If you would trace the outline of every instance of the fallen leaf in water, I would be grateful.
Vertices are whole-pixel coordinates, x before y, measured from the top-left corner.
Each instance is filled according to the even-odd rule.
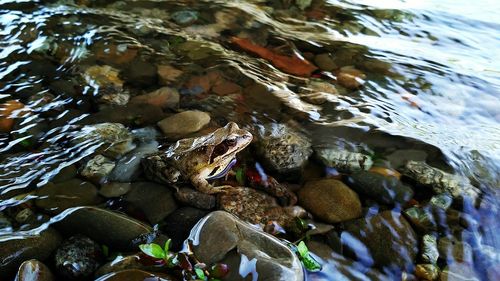
[[[237,45],[241,48],[245,50],[261,57],[271,62],[275,66],[281,70],[287,73],[299,76],[309,77],[313,71],[317,70],[317,67],[312,64],[306,60],[300,57],[296,54],[289,56],[280,55],[273,52],[264,47],[257,45],[253,43],[249,40],[245,38],[232,37],[231,42]]]
[[[0,132],[7,133],[11,131],[14,125],[14,119],[23,116],[27,111],[22,112],[21,108],[24,108],[24,104],[16,100],[10,100],[0,105]]]

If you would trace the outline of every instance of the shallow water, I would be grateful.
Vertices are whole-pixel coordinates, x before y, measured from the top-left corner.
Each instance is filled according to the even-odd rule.
[[[0,137],[0,209],[7,215],[15,212],[38,197],[33,191],[45,185],[68,166],[80,167],[102,144],[94,140],[75,142],[82,125],[109,122],[122,123],[131,129],[138,129],[155,123],[178,109],[136,109],[115,110],[124,105],[113,94],[124,93],[127,98],[150,92],[164,85],[177,89],[181,95],[179,109],[199,109],[210,113],[213,129],[231,120],[252,131],[267,123],[286,123],[307,135],[314,147],[338,147],[375,156],[383,165],[398,168],[414,156],[437,168],[469,178],[494,210],[481,204],[461,210],[483,224],[497,211],[500,182],[500,35],[499,2],[491,0],[469,1],[396,1],[315,1],[303,10],[291,1],[31,1],[0,0],[0,103],[15,99],[24,105],[9,113],[14,125],[5,125],[6,114],[0,112],[3,128]],[[256,44],[283,56],[297,54],[320,68],[309,75],[295,76],[288,73],[299,65],[289,65],[287,70],[232,43],[234,37],[249,38]],[[479,241],[492,247],[497,255],[500,244],[497,234],[489,228],[478,226]],[[216,78],[237,84],[204,92],[205,74],[221,72]],[[158,79],[155,68],[162,65],[169,65],[181,70],[179,75],[166,82]],[[89,74],[89,68],[96,65],[110,65],[116,69],[118,76],[103,71],[97,76]],[[182,23],[171,16],[181,10],[196,12],[196,19]],[[317,61],[319,54],[329,54],[336,66],[326,71]],[[319,162],[311,160],[306,172],[323,174],[325,169]],[[472,263],[481,279],[488,278],[481,263]],[[0,230],[7,236],[15,230],[16,225]],[[329,267],[324,271],[331,278],[339,273]],[[156,138],[162,146],[173,139]],[[291,183],[303,182],[292,178]],[[310,179],[304,171],[303,179]],[[338,78],[347,73],[345,80]]]

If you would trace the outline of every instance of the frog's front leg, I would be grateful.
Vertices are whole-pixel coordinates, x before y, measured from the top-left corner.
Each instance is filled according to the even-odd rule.
[[[214,194],[223,192],[227,192],[232,186],[230,185],[214,186],[207,181],[203,176],[199,175],[195,175],[190,178],[191,182],[198,191],[209,194]]]

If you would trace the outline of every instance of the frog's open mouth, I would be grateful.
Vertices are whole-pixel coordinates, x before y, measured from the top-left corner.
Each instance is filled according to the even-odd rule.
[[[231,160],[231,161],[222,171],[217,174],[213,175],[209,175],[206,179],[207,180],[213,180],[218,179],[224,177],[235,164],[236,164],[237,160],[236,158],[235,158]],[[219,167],[215,169],[211,172],[213,173],[217,172],[219,169]]]

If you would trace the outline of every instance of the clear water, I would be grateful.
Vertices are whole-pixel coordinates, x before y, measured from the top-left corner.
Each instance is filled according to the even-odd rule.
[[[399,150],[414,149],[424,151],[432,165],[466,176],[498,205],[500,161],[500,2],[491,0],[349,1],[313,1],[313,7],[304,11],[281,4],[294,1],[32,1],[0,0],[0,102],[18,100],[27,106],[18,113],[14,130],[0,134],[0,209],[7,210],[32,198],[14,196],[27,193],[43,185],[62,169],[92,154],[98,145],[94,143],[68,145],[68,139],[79,127],[80,121],[97,113],[101,109],[95,100],[102,90],[86,80],[75,81],[87,67],[107,61],[108,48],[139,50],[139,56],[150,64],[171,64],[183,69],[185,77],[198,75],[207,69],[219,69],[245,87],[256,81],[272,90],[244,92],[244,100],[227,104],[215,95],[211,113],[213,120],[231,120],[247,126],[258,125],[269,121],[282,122],[293,120],[309,135],[314,145],[337,144],[363,148],[383,157]],[[264,60],[239,49],[229,43],[229,37],[249,34],[256,41],[272,43],[275,47],[285,42],[292,43],[307,58],[309,54],[330,53],[349,57],[341,66],[354,65],[366,75],[364,86],[355,90],[346,90],[337,95],[328,95],[324,104],[309,103],[302,92],[308,80],[286,74]],[[171,12],[184,9],[200,12],[200,17],[196,23],[180,27],[170,19]],[[161,87],[156,84],[137,84],[124,78],[124,87],[132,96]],[[210,97],[197,97],[183,91],[184,80],[172,84],[181,91],[181,105],[197,108],[197,101]],[[335,82],[335,73],[323,73],[314,79]],[[54,86],[61,81],[70,81],[70,89]],[[181,41],[193,42],[183,49],[178,46]],[[128,67],[126,63],[115,63],[118,70]],[[222,12],[218,23],[215,12]],[[489,240],[498,241],[494,234]],[[121,54],[111,60],[118,61]]]

